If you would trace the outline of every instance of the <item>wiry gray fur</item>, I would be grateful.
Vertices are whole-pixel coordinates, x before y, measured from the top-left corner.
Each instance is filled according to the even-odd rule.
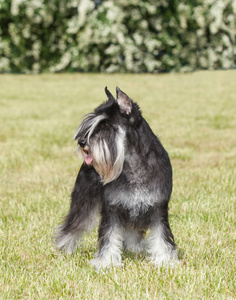
[[[96,224],[96,220],[100,217],[100,223],[98,231],[98,252],[96,258],[90,262],[98,269],[121,264],[121,255],[123,246],[129,250],[138,252],[145,251],[149,254],[150,260],[157,266],[167,265],[173,267],[178,261],[177,252],[174,238],[169,225],[168,216],[168,203],[170,199],[172,188],[172,169],[168,155],[159,140],[154,134],[140,112],[138,105],[131,100],[127,95],[117,88],[117,99],[105,88],[108,100],[102,104],[92,113],[87,115],[79,127],[74,137],[78,142],[81,153],[85,160],[80,169],[71,197],[71,205],[70,210],[63,224],[58,227],[55,238],[58,249],[70,254],[77,247],[83,234],[90,231]],[[147,229],[150,229],[150,234],[146,236]]]

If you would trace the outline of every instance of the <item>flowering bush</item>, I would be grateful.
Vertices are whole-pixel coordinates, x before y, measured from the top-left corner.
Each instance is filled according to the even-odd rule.
[[[129,0],[106,1],[78,0],[0,0],[0,72],[32,72],[37,73],[45,71],[55,72],[70,71],[97,72],[151,72],[188,71],[199,69],[233,68],[236,64],[236,0],[177,0],[173,1],[163,0]]]

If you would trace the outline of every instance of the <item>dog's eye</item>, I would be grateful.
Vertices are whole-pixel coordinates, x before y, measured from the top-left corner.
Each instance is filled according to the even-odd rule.
[[[102,123],[102,128],[107,129],[110,127],[110,124],[106,121]]]

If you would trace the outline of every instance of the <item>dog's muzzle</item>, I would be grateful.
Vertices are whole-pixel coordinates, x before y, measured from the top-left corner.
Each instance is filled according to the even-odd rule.
[[[86,140],[82,139],[78,141],[78,143],[82,149],[83,148],[86,146]]]
[[[84,158],[85,156],[85,161],[87,165],[90,165],[92,163],[93,159],[93,157],[91,153],[90,154],[90,149],[86,144],[86,140],[82,139],[78,141],[79,146],[80,144],[81,150],[82,151]]]

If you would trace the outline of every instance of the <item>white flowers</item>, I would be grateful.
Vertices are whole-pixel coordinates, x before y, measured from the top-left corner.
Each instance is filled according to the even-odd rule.
[[[0,0],[0,25],[0,72],[12,71],[25,72],[39,72],[43,71],[58,72],[69,70],[79,71],[126,72],[144,72],[183,71],[204,68],[230,68],[236,66],[236,0],[202,0],[202,4],[185,4],[181,3],[176,7],[176,11],[169,7],[169,1],[163,0],[159,1],[151,0],[148,3],[136,0],[128,1],[103,1],[95,8],[95,0],[69,0],[58,4],[58,0],[51,0],[46,2],[39,0],[12,0],[10,10],[4,11],[4,1]]]

